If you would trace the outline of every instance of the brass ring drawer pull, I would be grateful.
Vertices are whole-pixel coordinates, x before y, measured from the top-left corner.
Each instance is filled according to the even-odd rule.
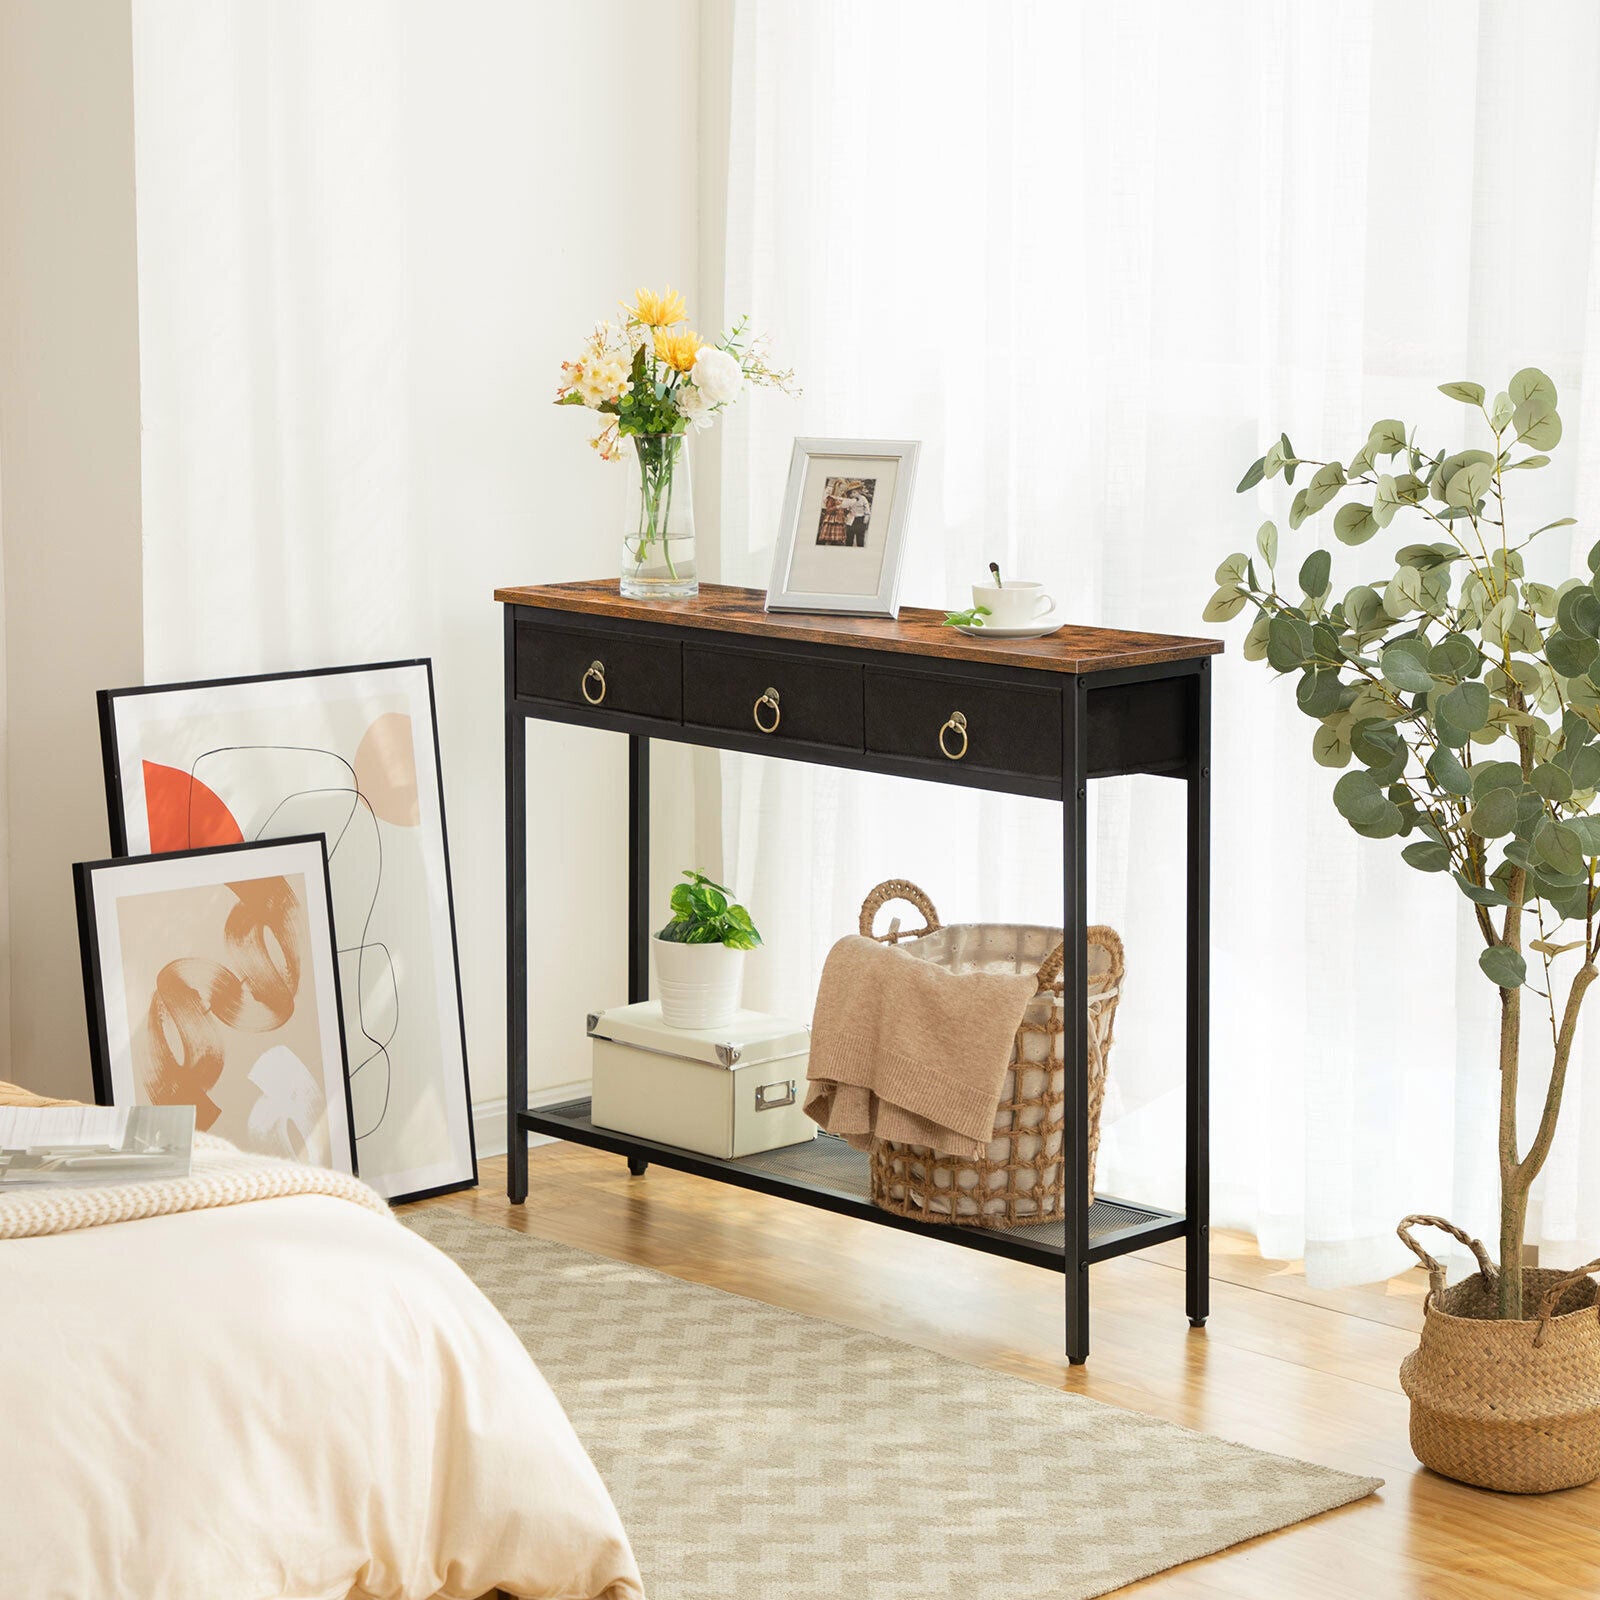
[[[967,722],[963,713],[958,710],[952,712],[951,716],[940,728],[938,740],[941,751],[950,760],[959,761],[966,755],[968,748]],[[953,733],[959,735],[960,744],[958,749],[952,749],[947,741],[947,735]]]
[[[768,687],[754,703],[753,716],[757,729],[765,734],[774,733],[778,728],[781,717],[779,705],[779,694],[776,688]],[[770,724],[762,721],[763,706],[769,708],[771,716]]]
[[[591,662],[580,680],[580,686],[584,699],[592,705],[598,705],[604,700],[607,688],[604,663],[597,658]],[[590,693],[591,678],[598,681],[598,693]]]

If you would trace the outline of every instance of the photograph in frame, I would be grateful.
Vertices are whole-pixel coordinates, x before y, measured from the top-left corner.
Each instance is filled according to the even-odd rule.
[[[918,449],[917,442],[796,439],[766,605],[768,611],[828,612],[893,617],[897,614],[900,572]]]
[[[137,855],[316,832],[326,836],[358,1164],[361,1177],[393,1202],[474,1184],[476,1165],[431,669],[426,659],[107,692],[99,700],[113,848]]]
[[[96,1099],[106,1107],[191,1107],[195,1132],[223,1137],[241,1149],[350,1173],[357,1170],[324,839],[319,835],[75,865],[79,932]]]

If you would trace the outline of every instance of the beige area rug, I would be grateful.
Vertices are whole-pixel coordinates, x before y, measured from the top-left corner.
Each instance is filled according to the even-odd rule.
[[[1063,1600],[1101,1595],[1140,1578],[1366,1496],[1382,1482],[1272,1455],[1033,1383],[985,1371],[891,1340],[433,1209],[404,1221],[458,1262],[507,1317],[552,1385],[613,1494],[653,1600]]]

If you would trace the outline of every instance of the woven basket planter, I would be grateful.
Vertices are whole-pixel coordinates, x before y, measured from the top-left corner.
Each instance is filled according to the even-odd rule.
[[[871,1153],[871,1199],[884,1210],[936,1224],[1002,1229],[1060,1218],[1064,1191],[1063,1112],[1064,1097],[1062,947],[1060,929],[1008,924],[942,925],[929,897],[913,883],[893,879],[877,886],[862,904],[860,932],[956,971],[1038,972],[1038,992],[1023,1014],[1002,1088],[993,1137],[984,1156],[973,1161],[936,1153],[925,1147],[877,1139]],[[1091,1203],[1107,1065],[1125,962],[1122,943],[1112,928],[1097,926],[1087,929],[1089,982],[1088,1169],[1085,1179]],[[892,900],[905,900],[923,915],[924,927],[903,932],[897,917],[883,936],[873,932],[877,912]]]
[[[1431,1282],[1420,1346],[1401,1363],[1400,1381],[1411,1402],[1410,1440],[1417,1458],[1439,1474],[1480,1487],[1514,1493],[1541,1493],[1583,1485],[1600,1476],[1600,1318],[1596,1287],[1587,1274],[1600,1269],[1600,1260],[1572,1272],[1544,1269],[1523,1270],[1523,1303],[1539,1308],[1532,1321],[1495,1319],[1498,1274],[1483,1245],[1439,1217],[1410,1216],[1400,1226],[1399,1235],[1429,1270]],[[1479,1261],[1480,1271],[1448,1288],[1443,1267],[1410,1234],[1412,1225],[1436,1226],[1467,1245]]]

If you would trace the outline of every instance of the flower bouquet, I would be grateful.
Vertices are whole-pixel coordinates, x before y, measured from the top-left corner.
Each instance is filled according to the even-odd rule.
[[[711,344],[687,328],[684,297],[669,288],[660,294],[639,290],[618,324],[599,322],[577,360],[563,363],[556,404],[585,406],[605,418],[591,443],[604,461],[620,460],[630,446],[636,469],[629,474],[623,537],[621,593],[638,598],[686,598],[698,593],[692,501],[684,439],[688,429],[703,430],[751,384],[789,391],[793,374],[769,366],[763,340],[750,336],[746,317]]]

